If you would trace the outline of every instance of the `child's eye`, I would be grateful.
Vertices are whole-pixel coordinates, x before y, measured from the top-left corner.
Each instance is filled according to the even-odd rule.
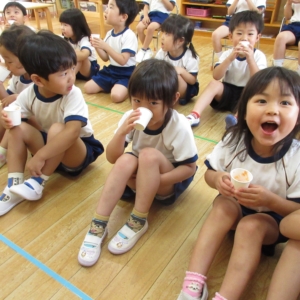
[[[261,103],[266,103],[266,100],[264,99],[258,99],[257,102],[263,104]]]
[[[136,99],[134,99],[132,100],[136,103],[140,103],[140,100]]]
[[[153,101],[149,103],[153,106],[154,106],[158,104],[158,102],[154,101]]]
[[[282,103],[281,104],[285,106],[290,105],[290,102],[288,100],[284,100],[280,102]]]

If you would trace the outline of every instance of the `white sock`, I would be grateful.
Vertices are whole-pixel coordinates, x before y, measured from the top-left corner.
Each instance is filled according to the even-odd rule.
[[[273,66],[275,66],[282,67],[283,65],[284,59],[273,59]]]
[[[218,52],[215,53],[219,59],[220,57],[223,53],[223,51],[220,52],[216,53]]]
[[[24,173],[20,173],[17,172],[13,173],[8,173],[8,187],[10,187],[14,185],[18,185],[23,183],[24,179]]]

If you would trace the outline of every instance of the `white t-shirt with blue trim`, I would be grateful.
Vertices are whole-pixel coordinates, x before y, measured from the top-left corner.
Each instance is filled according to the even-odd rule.
[[[73,43],[71,39],[68,39],[68,41],[73,48],[75,50],[79,50],[88,49],[90,53],[89,58],[88,56],[89,61],[97,61],[97,57],[95,49],[91,44],[88,36],[86,36],[81,39],[81,40],[76,43]]]
[[[23,75],[19,76],[17,76],[13,75],[11,79],[9,81],[7,89],[7,93],[11,95],[12,94],[19,94],[25,89],[34,83],[32,82],[30,78],[29,80],[25,79]]]
[[[249,7],[246,0],[239,0],[237,4],[236,9],[234,13],[236,13],[249,10]],[[252,0],[252,1],[256,7],[261,9],[266,7],[266,0]],[[231,6],[234,0],[228,0],[228,2],[226,4],[227,7]]]
[[[149,5],[149,12],[155,11],[159,11],[160,12],[170,14],[170,10],[169,12],[164,5],[161,0],[144,0],[143,3]],[[176,0],[170,0],[171,3],[176,4]]]

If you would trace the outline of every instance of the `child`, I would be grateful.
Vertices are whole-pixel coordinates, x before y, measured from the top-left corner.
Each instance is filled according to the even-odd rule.
[[[138,12],[138,8],[137,3],[133,0],[109,0],[107,8],[105,11],[105,19],[107,24],[111,25],[114,28],[108,32],[104,40],[101,39],[93,38],[92,43],[102,60],[106,61],[110,60],[110,65],[99,71],[97,75],[93,76],[92,79],[85,84],[84,89],[86,93],[91,94],[102,92],[111,93],[111,100],[116,103],[124,101],[127,97],[128,92],[127,89],[129,79],[135,67],[136,62],[135,57],[137,50],[137,39],[135,33],[128,27],[134,20]]]
[[[135,205],[127,222],[113,238],[108,245],[109,251],[115,254],[121,254],[130,250],[147,230],[148,226],[147,216],[154,198],[164,205],[171,205],[192,181],[196,170],[197,150],[191,129],[184,116],[172,109],[179,96],[177,73],[173,66],[164,61],[152,59],[143,62],[137,66],[129,82],[129,96],[133,110],[126,112],[120,121],[114,136],[107,147],[107,158],[114,166],[105,184],[89,230],[83,242],[78,255],[78,262],[84,266],[90,266],[96,263],[100,255],[102,241],[108,232],[107,225],[111,213],[124,192],[129,191],[136,197]],[[139,117],[142,106],[148,108],[154,115],[144,131],[134,130],[134,123]],[[124,153],[124,147],[132,140],[132,152]],[[181,147],[184,142],[185,147]]]
[[[295,139],[299,132],[300,78],[295,72],[283,68],[271,67],[258,72],[250,79],[241,96],[238,107],[238,124],[227,131],[222,140],[207,157],[206,164],[208,168],[205,174],[205,180],[210,187],[218,190],[219,194],[214,201],[212,209],[202,227],[200,231],[184,281],[182,290],[178,299],[207,299],[206,276],[214,258],[226,234],[231,230],[235,230],[235,236],[233,248],[227,270],[219,292],[213,300],[233,300],[242,299],[242,294],[247,284],[251,279],[260,261],[261,251],[267,255],[273,255],[276,243],[286,242],[287,238],[279,233],[279,224],[282,217],[300,208],[299,200],[300,194],[300,142]],[[252,182],[248,188],[235,189],[230,179],[230,171],[236,168],[244,168],[251,172],[253,176]],[[194,291],[189,287],[198,287]]]
[[[75,77],[74,68],[76,64],[76,54],[70,45],[62,38],[48,31],[40,31],[39,33],[21,38],[18,49],[18,57],[34,83],[20,94],[14,104],[21,107],[22,116],[29,119],[32,115],[43,130],[41,131],[23,121],[20,126],[13,127],[7,115],[2,110],[2,124],[9,130],[8,139],[8,183],[0,198],[0,215],[5,214],[24,199],[31,200],[39,200],[42,196],[44,186],[50,175],[55,171],[57,167],[71,175],[76,176],[103,152],[103,145],[94,138],[92,128],[88,118],[88,109],[80,89],[74,86]],[[23,183],[24,169],[27,157],[27,149],[34,155],[26,165],[32,177]]]
[[[137,54],[136,59],[138,63],[144,60],[152,58],[152,52],[149,46],[151,42],[153,35],[154,31],[158,29],[161,25],[168,17],[171,11],[173,10],[177,0],[144,0],[143,2],[144,4],[143,15],[141,19],[136,28],[139,38],[142,44],[142,47]],[[144,30],[147,29],[146,36]]]
[[[5,22],[5,28],[7,29],[13,24],[20,25],[24,25],[27,19],[27,12],[25,7],[19,2],[12,1],[12,2],[7,2],[3,9],[3,13]],[[34,31],[36,30],[33,27],[29,26],[28,27]]]
[[[299,269],[300,261],[300,235],[299,231],[300,221],[300,210],[297,210],[284,218],[280,224],[280,232],[284,235],[290,239],[285,247],[272,277],[271,283],[269,289],[267,300],[280,300],[285,299],[294,300],[298,299],[298,295],[300,294],[300,267]]]
[[[162,34],[161,41],[161,48],[157,53],[155,58],[165,60],[171,63],[175,68],[178,74],[180,98],[179,103],[183,105],[187,104],[191,99],[193,97],[197,95],[199,91],[199,83],[197,80],[197,76],[199,69],[199,59],[192,43],[192,39],[194,31],[194,23],[187,18],[180,15],[172,15],[165,20],[161,27]]]
[[[26,26],[22,25],[12,25],[11,27],[3,31],[0,37],[0,55],[4,58],[5,62],[7,68],[13,75],[6,90],[2,82],[0,82],[0,101],[2,109],[7,106],[11,103],[15,101],[19,93],[32,84],[31,78],[19,61],[17,54],[18,48],[18,42],[22,37],[35,34],[31,29]],[[6,162],[7,142],[7,138],[4,139],[5,129],[0,123],[0,169]]]
[[[80,10],[76,8],[71,8],[73,9],[68,9],[62,12],[59,19],[61,26],[63,36],[67,39],[74,49],[77,57],[77,64],[75,68],[76,77],[77,79],[88,80],[98,72],[100,67],[97,63],[97,59],[96,52],[94,48],[90,42],[91,31],[83,14]]]
[[[284,7],[284,16],[286,20],[290,20],[290,24],[284,25],[281,31],[277,36],[275,40],[274,46],[273,61],[273,66],[283,66],[284,56],[285,58],[286,45],[298,45],[300,40],[300,3],[292,0],[287,0],[286,4]],[[297,71],[300,76],[300,53],[298,56],[298,67]]]
[[[192,111],[187,117],[190,121],[191,126],[198,126],[200,122],[200,117],[205,108],[210,104],[212,108],[222,111],[228,110],[233,111],[244,87],[251,76],[261,69],[266,68],[267,64],[265,55],[259,50],[254,48],[255,43],[259,40],[263,27],[263,23],[261,15],[253,11],[245,11],[234,15],[230,22],[230,31],[229,38],[232,40],[233,48],[225,51],[216,65],[213,71],[213,80],[207,86],[198,99]],[[223,78],[223,82],[218,81]],[[246,43],[249,45],[242,45]]]
[[[226,21],[212,33],[212,39],[213,47],[214,51],[218,58],[220,58],[223,52],[222,49],[222,44],[221,40],[229,35],[230,31],[229,25],[232,14],[233,15],[240,12],[249,10],[251,11],[255,11],[259,13],[262,19],[263,19],[262,13],[263,13],[266,7],[266,0],[230,0],[225,4],[228,8],[228,14],[226,17]]]

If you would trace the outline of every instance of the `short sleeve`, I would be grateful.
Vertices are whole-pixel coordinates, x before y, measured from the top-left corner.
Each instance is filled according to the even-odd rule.
[[[122,39],[122,44],[121,53],[128,52],[134,55],[136,54],[138,47],[138,41],[136,36],[134,32],[129,29],[128,29],[124,35]]]

